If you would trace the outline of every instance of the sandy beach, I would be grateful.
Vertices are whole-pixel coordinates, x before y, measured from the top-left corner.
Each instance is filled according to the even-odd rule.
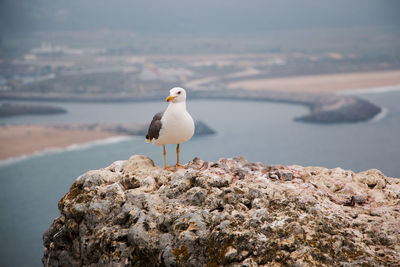
[[[37,125],[8,125],[0,127],[0,160],[6,159],[23,155],[27,155],[50,148],[64,148],[73,144],[80,144],[111,137],[117,135],[110,132],[94,130],[57,129],[57,128],[51,126]]]
[[[333,92],[347,90],[351,90],[372,88],[386,86],[400,85],[400,70],[393,70],[395,71],[373,72],[366,72],[337,74],[319,75],[300,76],[279,78],[259,79],[254,79],[242,80],[237,82],[233,82],[228,85],[229,88],[239,88],[249,90],[269,90],[278,91],[301,92],[309,92],[320,93]]]

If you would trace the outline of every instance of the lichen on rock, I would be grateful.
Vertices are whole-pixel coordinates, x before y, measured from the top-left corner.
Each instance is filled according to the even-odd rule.
[[[261,266],[394,266],[400,262],[400,179],[385,177],[378,169],[357,173],[337,168],[331,170],[319,167],[275,166],[249,162],[245,158],[222,159],[213,163],[196,158],[185,167],[170,172],[155,166],[151,158],[135,155],[128,160],[116,162],[104,169],[90,171],[79,177],[72,185],[69,192],[59,201],[60,215],[44,234],[44,251],[43,262],[45,266]]]

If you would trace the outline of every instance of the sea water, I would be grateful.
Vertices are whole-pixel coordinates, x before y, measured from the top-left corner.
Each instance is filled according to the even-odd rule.
[[[388,176],[400,177],[400,107],[397,103],[400,99],[400,91],[375,94],[360,94],[359,96],[385,108],[387,114],[366,122],[323,125],[294,122],[293,118],[309,112],[305,106],[266,102],[232,101],[188,101],[188,109],[195,119],[200,119],[216,130],[218,134],[196,137],[181,146],[181,158],[184,163],[197,156],[204,160],[214,161],[222,157],[244,156],[249,160],[272,164],[338,167],[360,171],[372,168],[380,169]],[[162,148],[144,143],[144,137],[132,137],[119,140],[111,139],[82,146],[73,146],[63,150],[53,150],[30,157],[21,158],[0,163],[0,237],[2,241],[0,245],[0,266],[41,266],[41,258],[43,254],[42,235],[59,213],[56,202],[68,191],[70,186],[77,177],[88,170],[109,166],[113,161],[127,159],[133,154],[149,155],[158,165],[162,165]],[[35,115],[4,118],[0,120],[1,124],[38,123],[109,122],[148,122],[156,112],[166,108],[166,103],[160,102],[124,103],[50,103],[66,108],[69,113],[44,116]],[[175,164],[175,146],[169,145],[167,149],[168,164]]]

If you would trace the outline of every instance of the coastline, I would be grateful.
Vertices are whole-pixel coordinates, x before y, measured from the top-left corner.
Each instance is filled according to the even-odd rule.
[[[0,167],[17,162],[25,160],[30,158],[43,156],[45,155],[61,153],[65,151],[71,151],[84,149],[92,147],[101,145],[105,145],[122,142],[134,138],[133,136],[113,136],[108,138],[93,140],[95,141],[90,141],[83,143],[73,144],[63,147],[50,147],[39,150],[29,154],[24,154],[3,159],[0,158]]]
[[[380,71],[358,72],[334,74],[309,75],[274,78],[263,78],[245,79],[238,81],[229,83],[227,87],[231,89],[240,88],[244,88],[248,90],[267,90],[289,92],[301,92],[324,93],[328,93],[344,91],[351,91],[358,87],[361,90],[367,90],[382,87],[390,87],[400,85],[400,70],[392,70],[390,71]]]
[[[284,103],[297,104],[306,106],[310,109],[310,113],[300,117],[295,118],[296,121],[302,121],[312,123],[342,123],[366,121],[372,118],[381,112],[381,108],[369,102],[351,94],[320,93],[306,92],[275,91],[269,90],[257,90],[235,89],[220,88],[212,91],[194,90],[190,92],[191,100],[236,100],[281,102]],[[150,93],[146,96],[127,95],[123,97],[103,95],[104,96],[92,96],[85,98],[78,98],[78,96],[71,96],[67,97],[59,95],[50,97],[41,95],[30,95],[8,96],[0,95],[0,99],[19,100],[43,101],[88,102],[107,103],[157,101],[164,98],[164,94],[158,93],[156,94]]]
[[[369,121],[373,123],[377,122],[381,120],[386,117],[389,113],[389,110],[386,108],[385,107],[381,107],[381,112],[380,112],[370,119]]]
[[[345,90],[336,92],[337,94],[342,95],[349,95],[368,94],[379,94],[391,92],[400,91],[400,84],[396,84],[398,85],[384,86],[369,88],[362,88]]]
[[[296,121],[325,124],[330,123],[348,123],[364,121],[375,122],[385,117],[389,113],[386,108],[377,106],[359,97],[359,95],[373,93],[383,93],[400,90],[400,84],[388,85],[369,88],[351,89],[336,88],[339,90],[326,92],[300,92],[264,90],[230,89],[222,88],[210,91],[194,90],[190,92],[192,99],[243,100],[281,102],[307,106],[311,112],[293,119]],[[75,146],[80,147],[87,145],[106,143],[118,138],[145,134],[147,125],[142,124],[92,124],[28,125],[12,125],[0,126],[0,143],[2,147],[0,154],[0,165],[24,159],[27,157],[71,149]],[[78,101],[83,102],[131,102],[160,100],[163,96],[149,92],[147,96],[138,97],[129,95],[122,98],[105,96],[89,97]],[[36,96],[35,100],[52,100],[75,101],[68,97],[59,96],[55,99],[43,96]],[[27,100],[24,95],[10,97],[15,100]],[[7,99],[2,93],[0,99]],[[14,132],[6,132],[12,128]],[[347,76],[350,74],[342,74]]]
[[[216,86],[204,84],[189,88],[191,99],[243,100],[280,102],[303,105],[309,108],[310,112],[294,120],[310,123],[343,123],[369,121],[382,112],[382,108],[359,97],[362,93],[375,93],[400,90],[400,70],[395,70],[328,74],[295,76],[273,78],[254,76],[248,76],[235,81],[226,81]],[[0,99],[10,100],[50,101],[73,102],[98,102],[105,103],[157,101],[164,98],[164,92],[151,90],[139,93],[127,92],[123,94],[87,94],[79,95],[75,94],[55,93],[45,94],[29,92],[0,92]],[[213,90],[207,90],[212,86]]]
[[[323,124],[344,123],[349,123],[367,121],[371,119],[381,112],[381,108],[368,101],[353,95],[342,95],[331,93],[313,93],[305,92],[301,93],[264,90],[247,90],[234,89],[230,90],[224,90],[209,92],[192,92],[193,99],[209,99],[230,100],[267,101],[302,105],[309,108],[309,113],[295,118],[293,120],[302,122]]]
[[[81,129],[58,129],[55,127],[43,125],[2,125],[0,133],[0,143],[2,147],[0,154],[0,160],[5,160],[24,156],[42,152],[47,149],[64,149],[75,144],[81,144],[93,142],[110,138],[114,138],[118,136],[116,134],[104,131]]]
[[[92,123],[88,124],[59,124],[51,125],[29,124],[11,125],[13,124],[4,125],[0,125],[0,144],[2,148],[0,152],[0,166],[6,164],[17,161],[23,160],[29,157],[63,151],[84,148],[97,145],[119,142],[135,137],[144,139],[144,136],[147,130],[148,125],[141,123]],[[215,131],[202,121],[195,121],[196,127],[195,135],[215,134]]]

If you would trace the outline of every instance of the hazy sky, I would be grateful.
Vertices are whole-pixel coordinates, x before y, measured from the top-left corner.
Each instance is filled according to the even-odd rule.
[[[204,0],[199,1],[189,0],[155,0],[149,1],[123,0],[0,0],[0,32],[23,32],[57,30],[82,30],[111,29],[130,30],[142,32],[218,32],[254,32],[272,30],[277,30],[319,28],[332,28],[374,26],[391,26],[400,27],[400,0],[333,0],[329,1],[319,0]]]

